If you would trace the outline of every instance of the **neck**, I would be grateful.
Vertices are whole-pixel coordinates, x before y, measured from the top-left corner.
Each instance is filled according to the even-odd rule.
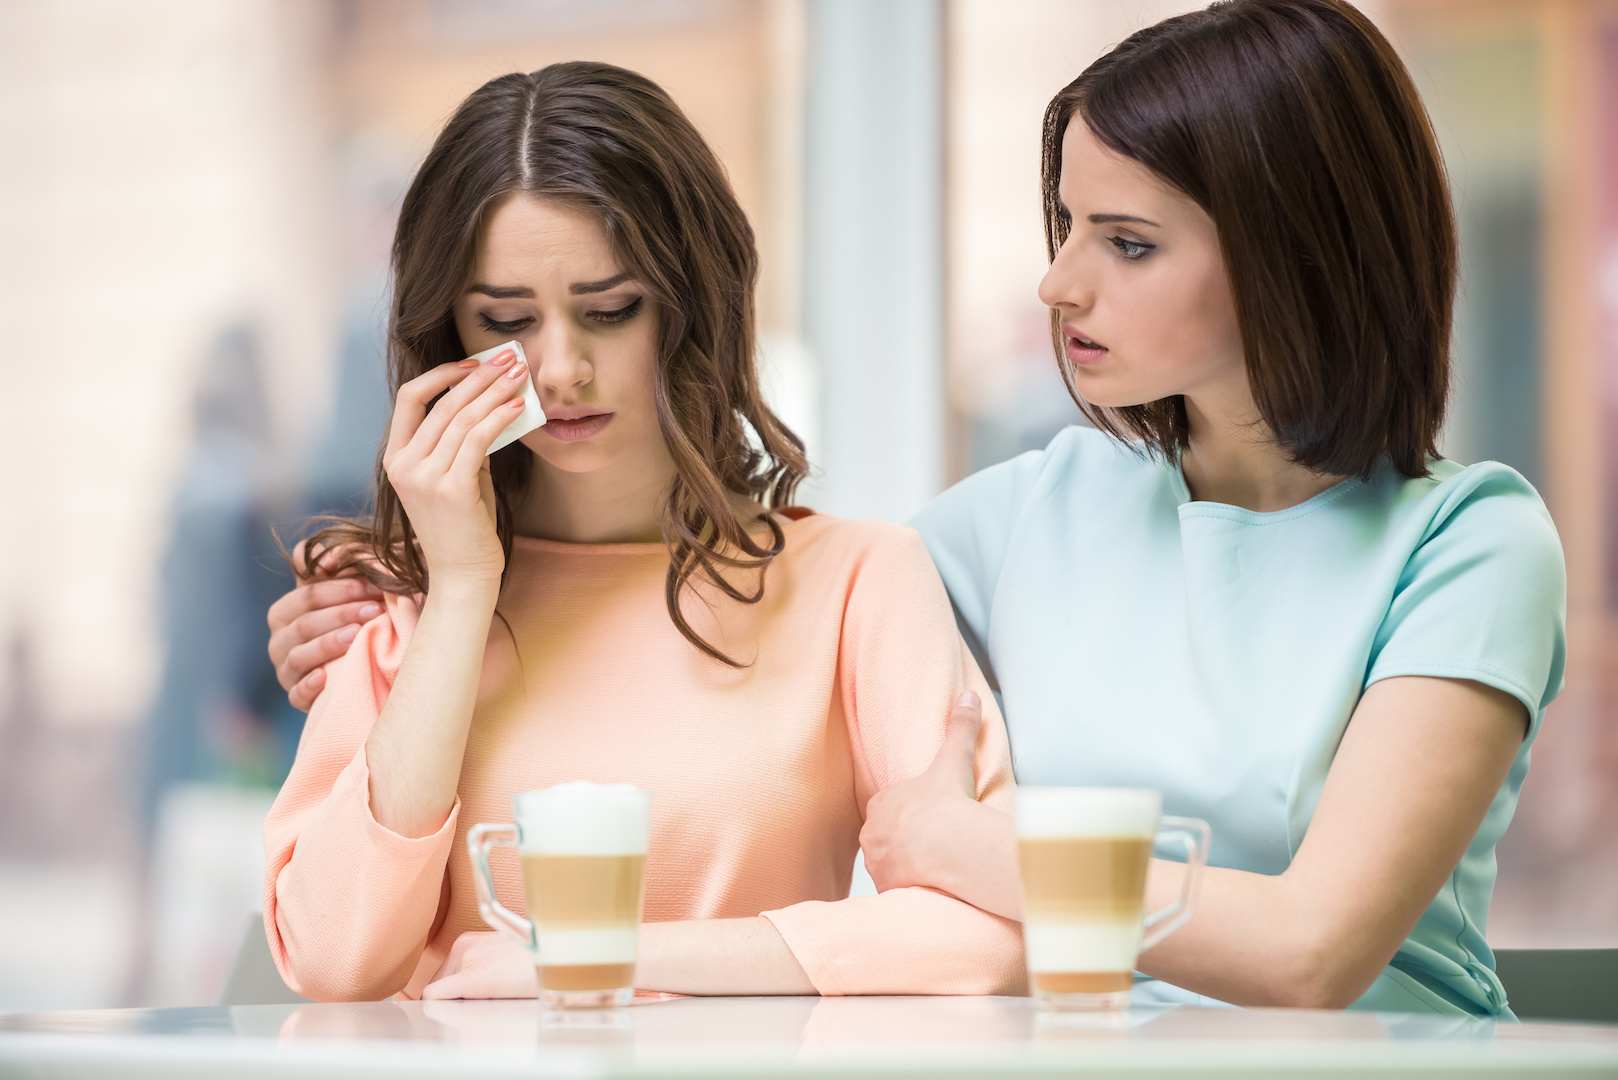
[[[1258,512],[1273,512],[1299,505],[1344,479],[1340,476],[1315,472],[1297,464],[1276,441],[1249,398],[1225,409],[1186,397],[1190,444],[1181,456],[1181,468],[1189,490],[1194,500],[1222,503]]]
[[[514,510],[514,528],[517,535],[575,543],[619,543],[656,542],[662,538],[661,511],[675,474],[672,461],[616,466],[587,473],[574,473],[555,468],[536,455],[527,491]]]

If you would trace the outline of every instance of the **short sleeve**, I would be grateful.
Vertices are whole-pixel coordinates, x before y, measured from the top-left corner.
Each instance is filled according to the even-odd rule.
[[[1548,704],[1562,689],[1565,660],[1566,573],[1561,545],[1552,520],[1534,489],[1516,472],[1493,463],[1468,469],[1469,482],[1457,489],[1434,517],[1402,572],[1388,612],[1374,642],[1366,684],[1397,676],[1419,675],[1473,680],[1506,692],[1522,701],[1528,711],[1532,738]]]
[[[975,474],[947,490],[922,509],[910,523],[920,535],[946,588],[960,633],[991,687],[998,693],[999,687],[987,654],[988,628],[994,597],[1015,524],[1038,476],[1045,454],[1035,450]]]

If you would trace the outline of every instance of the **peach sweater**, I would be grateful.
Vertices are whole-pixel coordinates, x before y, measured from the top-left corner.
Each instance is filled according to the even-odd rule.
[[[764,601],[744,606],[709,589],[683,606],[698,633],[750,667],[733,670],[701,654],[678,633],[664,608],[665,550],[661,544],[578,545],[517,538],[499,610],[511,627],[493,619],[455,806],[435,834],[411,839],[381,826],[370,813],[365,743],[399,669],[417,613],[409,599],[389,598],[386,612],[362,628],[346,656],[330,664],[327,686],[309,716],[291,772],[266,822],[265,925],[274,959],[291,988],[322,1001],[418,997],[462,932],[482,930],[463,835],[473,823],[511,820],[511,794],[574,779],[632,783],[655,792],[643,911],[646,921],[767,916],[822,994],[1018,993],[1023,981],[1020,927],[946,895],[923,888],[894,889],[875,897],[847,898],[865,803],[876,790],[926,769],[940,745],[950,704],[968,686],[984,699],[986,721],[977,748],[978,797],[1008,809],[1012,780],[1006,730],[976,666],[960,639],[942,583],[918,535],[898,526],[795,512],[784,524],[787,546],[767,572]],[[525,909],[515,853],[494,852],[497,896],[512,911]]]

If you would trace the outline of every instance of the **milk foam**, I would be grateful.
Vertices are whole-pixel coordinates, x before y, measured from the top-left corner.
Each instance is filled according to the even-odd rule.
[[[519,848],[525,853],[611,856],[644,854],[647,850],[652,792],[626,784],[599,785],[582,780],[518,794],[513,797],[520,838]]]
[[[492,443],[488,452],[491,454],[545,424],[547,420],[535,389],[530,373],[524,376],[523,409],[516,419],[511,422]],[[516,353],[516,362],[527,363],[524,351],[519,341],[513,340],[475,354],[469,358],[484,364],[501,352],[510,349]]]
[[[1143,928],[1138,920],[1123,922],[1068,922],[1032,920],[1023,925],[1028,968],[1031,972],[1074,973],[1099,973],[1129,971],[1134,969],[1143,936]]]
[[[1047,839],[1071,837],[1154,837],[1161,815],[1161,793],[1148,789],[1127,789],[1018,786],[1014,791],[1014,812],[1017,836],[1023,839]]]

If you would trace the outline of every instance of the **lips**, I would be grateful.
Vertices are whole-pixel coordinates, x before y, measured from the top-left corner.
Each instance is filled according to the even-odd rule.
[[[1077,365],[1089,365],[1097,363],[1107,355],[1108,351],[1107,347],[1067,326],[1063,326],[1064,352],[1068,360]]]
[[[580,412],[570,416],[563,414],[549,416],[545,425],[538,430],[558,440],[568,442],[585,440],[595,436],[609,424],[615,414],[611,412],[595,413],[586,413]]]

